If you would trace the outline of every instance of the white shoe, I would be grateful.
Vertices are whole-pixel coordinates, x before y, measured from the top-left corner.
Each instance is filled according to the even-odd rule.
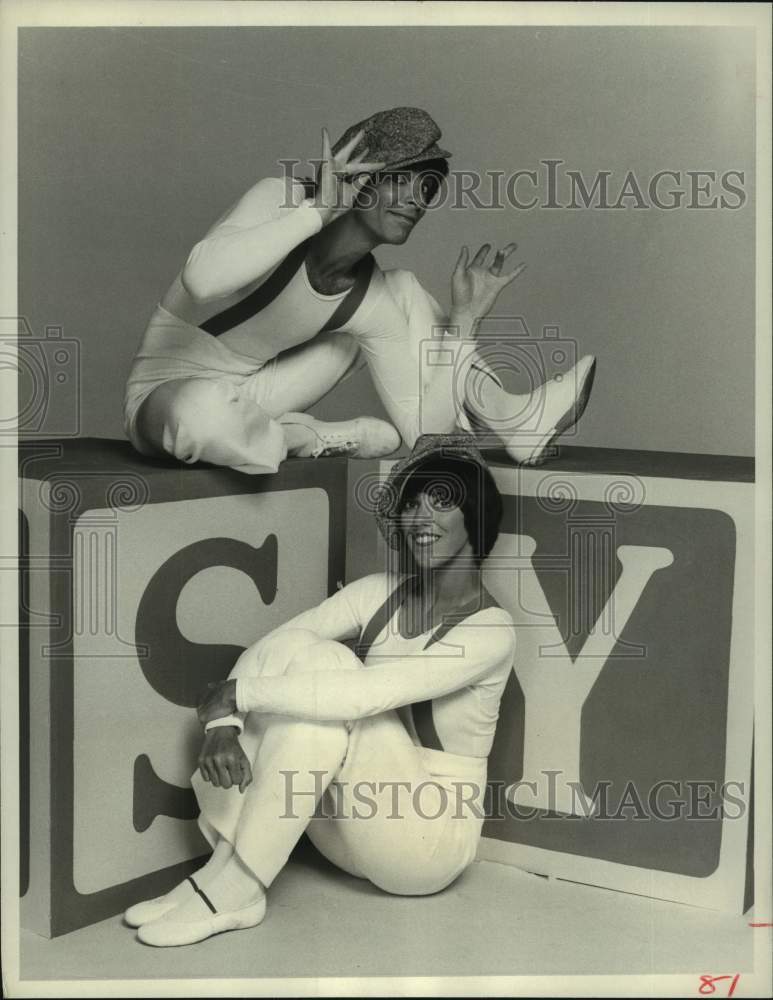
[[[554,440],[577,422],[586,408],[595,375],[596,358],[587,354],[566,372],[555,376],[534,391],[533,395],[538,414],[537,425],[532,428],[501,433],[508,453],[513,460],[522,465],[538,465],[545,461],[545,453]],[[534,413],[535,406],[530,404],[529,410]]]
[[[170,894],[137,903],[126,910],[124,914],[124,920],[130,926],[135,928],[159,918],[182,903],[194,897],[195,893],[190,877],[178,885],[174,891],[175,898],[170,900]],[[186,889],[190,892],[186,896],[181,890]]]
[[[370,417],[361,417],[341,422],[326,422],[318,420],[304,413],[289,413],[280,418],[280,423],[290,425],[302,425],[309,431],[308,442],[302,446],[291,451],[292,456],[308,458],[328,457],[342,455],[359,458],[375,458],[391,454],[400,447],[401,437],[395,428],[385,421]]]
[[[208,899],[201,903],[202,919],[175,920],[173,911],[153,922],[144,924],[139,928],[137,936],[142,943],[158,947],[169,947],[186,945],[200,942],[213,935],[227,931],[255,927],[262,921],[266,912],[266,900],[264,896],[257,902],[233,911],[221,912],[210,912],[214,909]],[[205,901],[210,909],[209,913]]]
[[[146,923],[156,920],[177,906],[177,902],[170,902],[163,896],[138,903],[126,910],[124,914],[124,920],[129,926],[137,928]]]

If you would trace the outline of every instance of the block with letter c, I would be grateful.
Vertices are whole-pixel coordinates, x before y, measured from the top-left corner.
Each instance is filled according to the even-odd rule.
[[[21,449],[21,539],[22,709],[29,734],[28,774],[22,773],[22,818],[27,817],[28,845],[22,846],[22,925],[51,937],[115,914],[137,900],[162,894],[188,873],[206,848],[195,821],[197,810],[190,782],[202,733],[193,711],[208,682],[226,676],[242,649],[294,615],[324,599],[344,577],[346,460],[287,462],[275,476],[247,476],[225,469],[187,468],[139,458],[123,443],[83,439],[71,442],[37,442]]]

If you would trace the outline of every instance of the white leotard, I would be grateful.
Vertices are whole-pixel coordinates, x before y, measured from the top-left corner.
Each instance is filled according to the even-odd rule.
[[[449,382],[449,351],[457,358],[472,357],[455,337],[444,335],[445,312],[409,270],[397,269],[383,271],[376,265],[363,301],[342,329],[357,341],[367,360],[375,386],[393,423],[410,447],[422,430],[443,433],[453,430],[458,416],[453,392]],[[191,251],[185,265],[160,303],[167,312],[195,327],[238,302],[258,288],[293,248],[321,229],[321,215],[304,196],[302,186],[276,177],[258,181],[213,227]],[[233,351],[263,364],[288,348],[313,338],[333,313],[346,292],[334,296],[322,295],[312,288],[303,264],[283,291],[261,311],[219,336],[218,340]],[[419,358],[432,338],[435,352],[443,336],[443,365],[422,365]]]
[[[247,676],[238,662],[231,675],[236,678],[237,704],[241,714],[251,710],[314,720],[353,720],[431,700],[435,729],[446,752],[473,757],[487,757],[493,741],[500,700],[511,670],[515,649],[515,635],[510,614],[498,607],[491,607],[475,612],[453,627],[441,641],[424,650],[431,632],[407,640],[398,633],[395,619],[376,639],[366,657],[364,670],[317,670],[285,676]],[[386,574],[373,574],[348,585],[316,607],[297,616],[275,631],[296,628],[311,630],[323,639],[343,640],[358,637],[394,588],[396,581]],[[416,741],[409,711],[400,713],[405,725]]]

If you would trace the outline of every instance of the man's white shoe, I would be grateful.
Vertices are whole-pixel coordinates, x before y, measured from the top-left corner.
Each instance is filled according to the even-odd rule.
[[[143,943],[157,947],[172,947],[193,944],[219,933],[240,929],[246,929],[257,926],[264,918],[266,911],[266,896],[249,905],[232,911],[216,912],[210,902],[206,906],[203,897],[200,906],[201,914],[200,918],[175,919],[175,910],[183,908],[176,908],[157,920],[142,925],[138,931],[138,939]],[[185,909],[189,910],[190,906],[186,904]]]
[[[279,419],[282,425],[303,426],[307,431],[305,443],[301,447],[293,449],[290,453],[297,457],[315,458],[342,455],[358,458],[376,458],[391,454],[400,447],[401,439],[396,429],[385,421],[371,417],[361,417],[341,422],[327,422],[318,420],[305,413],[288,413]]]
[[[521,465],[539,465],[545,460],[545,453],[554,440],[577,422],[586,408],[595,376],[596,358],[587,354],[565,373],[553,377],[533,392],[529,410],[534,426],[522,426],[507,430],[497,429],[511,458]]]

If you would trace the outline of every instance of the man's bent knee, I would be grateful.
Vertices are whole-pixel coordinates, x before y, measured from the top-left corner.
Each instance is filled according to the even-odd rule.
[[[156,388],[144,402],[138,414],[137,425],[141,436],[160,450],[186,463],[198,460],[202,449],[225,420],[228,424],[229,411],[238,401],[238,393],[232,385],[208,379],[184,379],[171,381]],[[230,428],[222,427],[223,433]]]

